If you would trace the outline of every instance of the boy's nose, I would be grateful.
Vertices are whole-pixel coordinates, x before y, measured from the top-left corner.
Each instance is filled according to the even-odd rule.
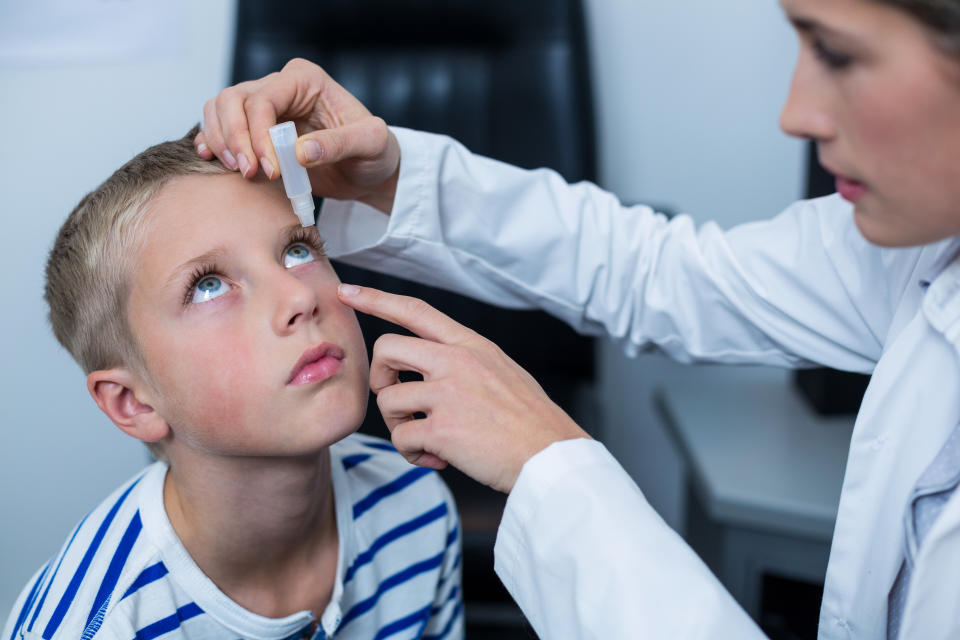
[[[273,321],[274,330],[279,335],[287,335],[296,331],[303,325],[316,322],[320,315],[318,298],[315,291],[308,285],[292,275],[285,273],[286,277],[278,278],[271,286],[275,287],[275,296],[276,306]]]

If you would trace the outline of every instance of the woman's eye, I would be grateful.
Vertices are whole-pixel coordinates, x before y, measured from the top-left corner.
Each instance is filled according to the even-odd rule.
[[[221,278],[211,275],[202,277],[194,286],[191,301],[193,303],[200,303],[209,301],[220,296],[229,291],[229,287]]]
[[[815,54],[828,68],[835,70],[841,70],[849,66],[853,60],[852,56],[843,53],[832,49],[819,40],[816,40],[813,44]]]
[[[297,243],[288,247],[284,255],[283,263],[285,267],[290,268],[316,260],[313,250],[301,243]]]

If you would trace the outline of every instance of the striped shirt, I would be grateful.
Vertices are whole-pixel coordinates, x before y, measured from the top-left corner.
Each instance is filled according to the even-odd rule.
[[[13,608],[0,640],[178,640],[289,640],[309,637],[316,618],[309,610],[279,618],[269,618],[250,612],[229,599],[195,564],[173,531],[163,506],[163,484],[167,467],[158,461],[124,484],[78,524],[58,553],[30,579]],[[435,472],[409,465],[385,440],[355,433],[330,447],[331,469],[340,543],[336,580],[331,598],[312,638],[408,639],[413,638],[463,638],[464,628],[460,581],[460,540],[457,511],[449,491]]]

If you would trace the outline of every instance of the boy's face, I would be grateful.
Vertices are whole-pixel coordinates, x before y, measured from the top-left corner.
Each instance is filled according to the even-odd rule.
[[[171,181],[148,205],[142,249],[136,258],[128,310],[131,329],[139,344],[150,377],[153,409],[168,422],[173,434],[166,453],[172,458],[182,446],[207,455],[255,456],[295,455],[313,452],[352,433],[363,419],[367,401],[368,365],[365,347],[354,312],[337,299],[338,278],[319,248],[320,237],[314,228],[301,228],[279,184],[245,180],[235,173],[216,175],[191,175]]]

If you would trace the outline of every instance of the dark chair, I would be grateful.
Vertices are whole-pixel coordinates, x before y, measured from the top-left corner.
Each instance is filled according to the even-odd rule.
[[[550,166],[570,181],[595,180],[595,139],[582,6],[578,0],[239,0],[233,81],[257,78],[280,68],[289,58],[302,57],[318,63],[375,114],[392,124],[452,135],[473,151],[528,168]],[[594,367],[592,342],[542,312],[507,311],[435,289],[339,264],[341,279],[422,298],[492,340],[536,377],[551,396],[589,430],[593,422],[591,404]],[[460,505],[464,536],[464,588],[470,637],[478,637],[480,626],[496,626],[492,618],[517,620],[518,614],[503,603],[510,602],[492,571],[492,546],[505,498],[451,471],[444,474]],[[378,335],[398,328],[366,316],[360,320],[370,347]],[[382,421],[372,402],[363,430],[386,436]]]
[[[815,411],[822,415],[851,414],[857,413],[870,378],[868,375],[825,368],[798,369],[794,374],[794,383]],[[806,198],[815,198],[831,194],[836,191],[834,179],[818,162],[816,144],[809,141],[807,148]]]

